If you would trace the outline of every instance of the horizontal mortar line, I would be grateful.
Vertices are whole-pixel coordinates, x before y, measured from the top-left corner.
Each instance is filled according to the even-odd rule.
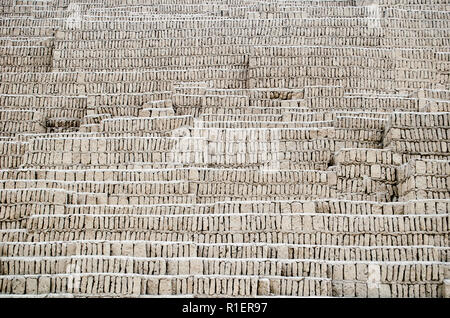
[[[337,217],[360,218],[372,217],[377,218],[392,218],[415,217],[426,217],[431,218],[435,217],[450,218],[449,213],[435,214],[400,214],[396,215],[388,214],[369,214],[371,215],[363,214],[337,214],[309,212],[295,213],[296,212],[286,213],[269,213],[261,211],[262,212],[244,213],[225,213],[203,214],[187,214],[165,215],[145,215],[135,214],[137,215],[129,214],[90,214],[86,213],[74,214],[56,214],[36,215],[32,215],[28,218],[57,217],[89,216],[98,217],[126,217],[130,216],[137,217],[205,217],[238,216],[322,216]],[[136,205],[137,208],[140,205]]]
[[[255,242],[249,243],[241,242],[243,243],[201,243],[193,241],[174,241],[140,240],[71,240],[69,241],[55,241],[33,242],[0,242],[0,246],[5,245],[38,245],[61,244],[66,244],[77,243],[81,244],[90,243],[145,243],[159,245],[189,245],[210,247],[219,246],[254,247],[278,247],[285,246],[293,248],[303,247],[310,248],[325,248],[362,249],[373,250],[386,248],[399,249],[427,248],[436,249],[450,250],[450,247],[443,246],[423,245],[409,245],[405,246],[385,245],[365,246],[353,245],[338,245],[316,244],[318,245],[310,244],[273,243],[259,243]]]
[[[305,279],[320,280],[327,280],[331,281],[331,278],[319,277],[286,276],[272,275],[214,275],[192,274],[170,275],[160,275],[127,273],[113,273],[103,272],[101,273],[83,273],[51,274],[33,274],[15,275],[17,274],[9,275],[0,275],[0,279],[5,278],[13,278],[22,277],[26,278],[43,277],[58,277],[89,276],[95,275],[96,276],[129,276],[147,278],[231,278],[252,279],[265,278],[282,279],[301,280]]]
[[[87,180],[76,180],[71,181],[59,180],[34,179],[33,179],[12,179],[8,180],[0,180],[0,183],[4,183],[14,181],[18,183],[22,182],[27,183],[35,182],[33,183],[48,183],[81,184],[85,183],[112,184],[135,184],[137,187],[140,184],[156,184],[177,183],[193,182],[197,183],[202,181],[193,181],[180,179],[174,180],[153,180],[145,181],[141,180],[131,181],[116,180],[118,181],[110,180],[103,181]],[[31,188],[15,188],[15,190],[21,190],[19,189],[26,190]],[[14,190],[14,189],[1,188],[0,190]],[[115,194],[107,193],[106,194],[113,195]],[[93,192],[94,195],[99,193]],[[54,188],[48,188],[49,190]]]
[[[58,274],[35,274],[13,275],[0,275],[0,279],[29,278],[51,277],[49,278],[64,277],[73,278],[74,276],[78,277],[99,276],[108,276],[127,277],[154,278],[162,279],[166,278],[185,279],[190,278],[197,279],[201,278],[220,279],[228,279],[232,278],[239,279],[262,279],[267,278],[276,279],[299,280],[320,280],[331,281],[331,278],[319,277],[282,276],[272,275],[225,275],[227,274],[219,275],[186,274],[178,275],[155,275],[147,274],[125,273],[113,273],[103,272],[101,273],[80,273]]]
[[[66,256],[52,256],[34,257],[22,256],[0,257],[0,260],[6,261],[11,260],[39,261],[69,259],[79,260],[88,259],[115,259],[126,260],[149,261],[172,261],[177,260],[181,261],[196,260],[209,261],[240,262],[246,261],[247,262],[276,262],[278,261],[288,263],[304,262],[332,264],[365,264],[367,263],[381,265],[387,264],[404,265],[445,265],[449,262],[441,261],[423,261],[419,260],[409,261],[380,261],[358,260],[338,261],[340,260],[312,259],[307,259],[293,258],[289,259],[283,258],[250,258],[208,257],[197,256],[187,257],[145,257],[127,256],[119,255],[115,256],[97,255],[68,255]]]
[[[217,167],[219,168],[201,167],[181,167],[169,168],[165,167],[161,168],[141,168],[129,169],[107,168],[93,168],[86,167],[78,169],[60,169],[56,168],[50,170],[46,169],[32,168],[4,169],[0,169],[0,173],[5,172],[12,172],[16,173],[27,172],[44,172],[48,173],[57,172],[73,173],[94,172],[100,171],[101,172],[123,172],[128,174],[132,174],[150,172],[175,171],[182,170],[193,170],[220,171],[224,170],[234,172],[239,172],[243,171],[248,172],[255,172],[255,169],[243,168],[225,168]],[[282,170],[272,169],[271,171],[275,171],[293,173],[308,173],[313,172],[324,173],[328,173],[333,171],[312,169],[298,170]],[[445,163],[450,164],[450,160],[418,159],[418,161]],[[389,152],[389,150],[384,149],[358,148],[358,150],[371,150],[376,152],[384,150]],[[346,150],[353,150],[356,148],[342,148]],[[410,163],[406,163],[401,166],[408,166]],[[41,179],[25,179],[28,180],[43,180]],[[17,179],[11,179],[11,181],[15,181]],[[368,163],[366,164],[370,165],[373,163]],[[64,153],[64,150],[60,151]],[[145,162],[141,163],[145,165]]]
[[[47,229],[32,229],[24,231],[31,236],[45,234],[56,234],[82,233],[86,231],[114,234],[127,233],[133,232],[134,233],[155,232],[162,235],[178,234],[179,235],[189,235],[193,233],[197,235],[211,235],[209,236],[223,235],[223,231],[217,230],[179,230],[155,229],[151,230],[145,229],[117,229],[113,228],[93,229],[86,229],[82,228],[69,230],[53,229],[45,228]],[[448,234],[447,230],[442,232],[436,231],[431,233],[428,231],[409,231],[399,232],[377,231],[360,232],[338,231],[326,231],[306,232],[287,230],[283,231],[279,230],[272,230],[262,229],[260,230],[254,230],[253,233],[259,235],[267,234],[265,235],[276,233],[286,235],[298,235],[302,234],[309,235],[317,234],[346,235],[381,235],[398,237],[408,235],[424,235],[443,236]],[[233,236],[236,235],[243,235],[248,234],[248,230],[242,230],[236,231],[229,231],[229,235]]]
[[[413,217],[417,216],[422,217],[435,217],[439,216],[444,217],[449,215],[445,212],[429,214],[369,214],[329,213],[327,214],[319,212],[273,212],[257,211],[252,213],[250,212],[236,212],[232,211],[227,213],[223,212],[219,213],[213,211],[208,213],[196,213],[172,214],[176,216],[213,216],[244,215],[251,215],[284,216],[300,216],[304,215],[311,216],[323,216],[346,217],[359,217],[357,216],[370,217],[374,216],[377,217]],[[127,206],[97,205],[98,207],[111,208],[117,207],[117,208],[130,210],[139,208],[141,207],[146,210],[155,207],[170,207],[174,206],[181,207],[191,207],[195,208],[195,206],[206,207],[212,207],[216,205],[213,203],[199,203],[195,204],[183,203],[160,203],[162,204],[148,205],[141,205],[135,204]],[[119,214],[113,213],[100,213],[96,214],[86,213],[72,213],[70,214],[59,214],[56,216],[71,215],[75,216],[78,215],[111,216],[151,216],[153,215],[123,213]],[[79,211],[82,211],[80,205],[65,205],[69,209],[80,207]],[[180,194],[181,197],[185,196],[190,197],[194,196],[196,194],[189,193],[187,194]],[[155,216],[166,216],[166,214],[158,214]],[[54,216],[57,214],[47,214],[46,216]],[[160,196],[163,194],[157,194],[153,196]],[[256,208],[252,210],[259,210]]]
[[[151,298],[193,298],[196,296],[193,294],[167,295],[154,295],[140,294],[138,295],[130,293],[128,294],[102,293],[94,294],[90,293],[78,293],[74,294],[70,293],[60,293],[38,294],[0,294],[0,298],[50,298],[54,297],[59,298],[76,298],[93,297],[97,298],[102,297],[113,298],[127,297]],[[272,296],[273,297],[285,297],[283,296]],[[269,297],[270,299],[270,296],[264,296],[264,298]],[[254,297],[258,299],[258,296]],[[307,296],[310,297],[315,297],[313,296]],[[290,297],[295,297],[294,295]]]
[[[322,199],[312,199],[308,200],[304,199],[300,199],[278,200],[274,201],[250,200],[228,201],[217,201],[213,203],[176,203],[156,204],[144,205],[147,206],[164,206],[168,205],[179,206],[213,205],[220,204],[254,204],[258,203],[262,204],[267,203],[271,204],[278,203],[328,203],[326,202],[335,203],[345,203],[353,205],[361,204],[379,206],[406,206],[412,203],[435,203],[439,202],[450,203],[450,199],[418,199],[399,202],[388,202],[368,201],[364,201],[328,198],[324,198]],[[86,194],[93,195],[96,193],[88,192],[79,192],[55,188],[33,188],[27,190],[44,190],[50,192],[54,191],[63,192],[71,194]],[[70,204],[62,203],[62,205],[73,206],[106,206],[129,207],[135,207],[139,205],[118,205],[80,204]],[[7,191],[14,191],[16,192],[23,191],[26,189],[0,189],[0,192]],[[47,204],[52,205],[52,202],[45,203],[39,202],[31,202],[37,204]],[[339,215],[343,213],[327,213],[331,215]],[[316,215],[325,214],[322,212],[316,212]],[[414,216],[416,214],[406,214],[406,215]],[[13,204],[15,205],[22,204],[18,202]],[[381,215],[392,215],[390,214],[378,214]],[[398,214],[401,216],[405,214]]]
[[[377,286],[384,284],[407,285],[423,285],[432,284],[441,285],[442,281],[439,277],[435,280],[432,279],[428,280],[427,279],[423,280],[422,279],[419,275],[420,274],[416,274],[416,279],[412,280],[408,277],[405,278],[401,281],[397,279],[391,278],[385,278],[382,282],[381,280],[375,283],[370,282],[369,279],[363,280],[359,280],[361,281],[355,280],[333,279],[333,283],[363,283],[367,282],[369,286],[369,284],[375,285],[378,289],[379,287]],[[406,280],[406,278],[408,279],[410,280]],[[406,276],[405,273],[404,276]]]
[[[72,98],[83,99],[87,98],[87,96],[79,95],[46,95],[28,94],[6,94],[0,93],[0,97],[41,97],[64,98]],[[22,74],[24,73],[19,73]]]

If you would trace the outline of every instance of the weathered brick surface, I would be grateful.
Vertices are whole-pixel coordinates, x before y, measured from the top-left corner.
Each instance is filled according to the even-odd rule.
[[[190,295],[215,296],[449,297],[450,136],[450,61],[449,6],[446,0],[309,0],[305,1],[189,0],[100,0],[95,2],[66,0],[3,0],[0,6],[0,244],[0,295],[63,296],[88,297],[104,296],[125,297]]]

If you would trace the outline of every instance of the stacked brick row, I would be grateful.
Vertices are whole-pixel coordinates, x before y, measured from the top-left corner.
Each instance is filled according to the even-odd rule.
[[[386,126],[385,136],[383,140],[384,147],[388,148],[402,155],[405,164],[410,158],[420,157],[434,159],[443,159],[447,161],[450,147],[449,134],[450,128],[449,123],[450,117],[448,112],[432,113],[418,113],[413,112],[409,113],[393,113],[390,118]]]
[[[448,161],[441,160],[413,159],[401,167],[398,172],[398,181],[399,199],[403,201],[413,200],[434,199],[448,199],[450,194],[449,187],[450,183],[449,176],[449,172],[450,166]]]
[[[0,294],[40,297],[63,295],[72,297],[125,296],[247,296],[448,297],[450,293],[449,249],[448,128],[449,15],[446,0],[360,1],[356,0],[260,1],[237,0],[189,1],[102,0],[4,1],[0,9],[0,49],[5,55],[0,62],[5,71],[0,76],[0,123],[3,128],[0,138]]]
[[[340,149],[336,154],[336,163],[337,189],[338,197],[347,199],[367,201],[386,202],[392,201],[393,197],[398,197],[396,185],[397,181],[397,167],[401,162],[401,156],[388,150],[362,149]]]

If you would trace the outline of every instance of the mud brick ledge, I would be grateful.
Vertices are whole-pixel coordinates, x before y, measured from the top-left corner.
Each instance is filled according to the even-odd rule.
[[[450,298],[450,78],[450,7],[447,0],[307,0],[303,1],[213,0],[96,0],[1,0],[0,15],[0,297],[267,297],[290,296],[298,297],[423,298]]]

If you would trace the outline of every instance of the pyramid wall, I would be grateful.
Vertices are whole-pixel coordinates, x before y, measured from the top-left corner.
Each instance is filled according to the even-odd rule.
[[[450,190],[450,7],[447,0],[310,0],[300,1],[214,0],[210,1],[142,0],[3,0],[0,9],[0,297],[159,297],[163,296],[204,297],[274,297],[283,296],[429,298],[450,297],[449,232]]]

